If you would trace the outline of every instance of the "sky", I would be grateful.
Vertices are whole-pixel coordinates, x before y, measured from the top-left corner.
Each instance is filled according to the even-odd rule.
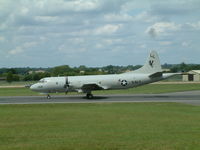
[[[83,65],[90,67],[100,67],[110,65],[118,65],[122,66],[131,65],[141,65],[145,62],[146,58],[151,50],[156,50],[160,57],[162,64],[166,63],[171,64],[178,64],[182,62],[200,64],[200,0],[169,0],[165,1],[157,0],[0,0],[0,68],[5,67],[52,67],[60,65],[78,66]]]

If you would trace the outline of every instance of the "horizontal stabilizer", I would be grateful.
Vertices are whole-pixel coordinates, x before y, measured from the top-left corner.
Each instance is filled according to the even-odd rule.
[[[162,77],[162,72],[157,72],[155,73],[154,73],[148,76],[151,78]]]

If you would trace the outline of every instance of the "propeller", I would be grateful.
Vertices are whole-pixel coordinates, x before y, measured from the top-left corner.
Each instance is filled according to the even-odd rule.
[[[65,92],[67,95],[69,88],[69,86],[68,77],[66,77],[65,82],[64,89],[65,87]]]

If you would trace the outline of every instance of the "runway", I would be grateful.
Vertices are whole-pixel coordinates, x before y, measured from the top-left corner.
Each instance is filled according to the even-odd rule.
[[[95,95],[94,99],[89,100],[83,95],[74,95],[76,96],[66,95],[61,96],[53,95],[51,99],[47,99],[45,95],[39,96],[25,96],[5,97],[0,97],[0,104],[35,104],[56,103],[108,103],[114,103],[119,102],[117,103],[130,102],[174,102],[190,104],[195,105],[200,105],[200,91],[191,91],[187,92],[168,93],[162,94],[142,94],[124,95]]]

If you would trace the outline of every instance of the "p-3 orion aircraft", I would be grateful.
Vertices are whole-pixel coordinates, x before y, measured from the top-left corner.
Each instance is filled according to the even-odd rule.
[[[97,75],[77,76],[73,76],[53,77],[49,77],[41,79],[38,83],[34,84],[30,87],[31,90],[47,94],[47,98],[51,98],[49,94],[52,93],[57,93],[61,92],[65,93],[74,91],[79,92],[86,93],[86,97],[89,99],[93,99],[92,91],[99,90],[107,90],[122,89],[126,89],[135,87],[166,79],[172,76],[177,75],[177,73],[163,73],[157,52],[153,51],[151,51],[146,62],[144,66],[134,71],[132,71],[120,74],[102,75]]]

